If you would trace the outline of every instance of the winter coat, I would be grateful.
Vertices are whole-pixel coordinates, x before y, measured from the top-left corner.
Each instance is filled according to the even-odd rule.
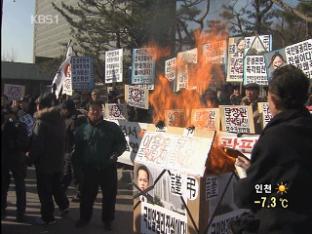
[[[37,170],[41,173],[47,174],[51,174],[63,171],[64,160],[65,142],[65,123],[60,113],[59,109],[55,107],[46,108],[36,113],[35,116],[36,119],[32,137],[31,150],[30,155],[35,165]]]
[[[25,124],[19,121],[15,121],[9,118],[4,124],[1,132],[2,148],[2,162],[4,166],[13,167],[19,164],[26,164],[26,158],[25,153],[29,144],[29,138],[27,134],[27,128]]]
[[[81,125],[77,130],[75,134],[75,150],[73,156],[73,162],[77,165],[82,168],[86,167],[90,167],[100,169],[104,169],[108,167],[113,165],[116,161],[111,159],[111,155],[120,156],[126,149],[126,145],[127,145],[125,137],[123,133],[117,124],[104,120],[102,120],[95,125],[95,126],[88,122]]]
[[[236,188],[236,196],[237,203],[240,207],[249,208],[254,212],[256,217],[260,222],[258,234],[291,234],[299,234],[311,233],[312,215],[312,206],[310,188],[312,184],[312,117],[306,109],[299,110],[290,110],[277,114],[268,124],[263,131],[252,152],[251,165],[247,172],[247,177],[240,180]],[[286,184],[286,193],[282,194],[278,187],[282,184]],[[265,193],[265,185],[271,185],[271,193]],[[262,193],[257,193],[255,186],[262,186]],[[262,206],[262,202],[265,196],[268,202]],[[288,202],[284,201],[282,205],[282,199],[287,199]],[[274,206],[274,199],[276,203]]]

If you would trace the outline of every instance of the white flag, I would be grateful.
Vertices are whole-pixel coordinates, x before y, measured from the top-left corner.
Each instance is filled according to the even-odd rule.
[[[69,71],[71,73],[70,68],[70,62],[71,58],[74,54],[72,48],[72,46],[69,46],[67,50],[66,57],[66,58],[60,66],[53,80],[52,85],[52,90],[51,90],[53,93],[53,87],[55,83],[56,87],[55,95],[56,95],[58,99],[65,80],[67,76],[66,76]],[[70,73],[70,76],[71,78],[71,74]]]

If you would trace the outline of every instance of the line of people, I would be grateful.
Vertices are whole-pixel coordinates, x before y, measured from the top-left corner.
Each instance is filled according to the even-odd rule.
[[[26,195],[25,182],[27,166],[34,165],[36,170],[37,190],[41,206],[41,218],[36,220],[36,224],[46,225],[55,223],[54,208],[54,200],[64,217],[69,211],[70,203],[66,194],[68,188],[74,178],[79,194],[80,208],[80,219],[76,222],[76,227],[82,227],[88,224],[92,215],[92,208],[100,185],[103,197],[102,202],[102,218],[105,230],[111,230],[112,222],[114,218],[117,189],[117,159],[126,149],[126,140],[119,126],[111,122],[103,120],[102,109],[102,103],[97,101],[90,101],[87,107],[87,116],[76,110],[74,101],[69,99],[58,105],[53,94],[45,94],[36,99],[36,110],[34,118],[15,102],[10,106],[2,104],[1,114],[2,154],[2,187],[1,218],[4,219],[6,215],[7,197],[11,174],[15,180],[17,203],[16,221],[25,222],[26,202]],[[27,119],[24,115],[29,115]]]

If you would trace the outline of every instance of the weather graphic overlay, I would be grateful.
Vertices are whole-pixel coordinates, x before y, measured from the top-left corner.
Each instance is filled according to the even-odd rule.
[[[273,194],[271,190],[272,186],[271,184],[257,184],[254,186],[255,190],[256,193],[260,195],[259,199],[254,201],[254,204],[258,205],[261,208],[265,208],[269,209],[278,207],[283,208],[287,208],[289,204],[288,203],[288,199],[284,197],[287,193],[288,189],[287,183],[281,181],[281,182],[277,183],[275,188],[274,186],[275,192]]]

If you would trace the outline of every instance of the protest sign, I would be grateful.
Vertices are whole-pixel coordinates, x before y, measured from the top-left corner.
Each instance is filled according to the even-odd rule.
[[[214,132],[195,130],[194,134],[188,136],[184,136],[184,129],[178,128],[168,127],[166,132],[156,132],[155,126],[149,125],[141,142],[139,150],[135,159],[134,176],[134,188],[136,192],[134,196],[134,233],[198,233],[208,222],[208,214],[207,210],[201,210],[200,205],[204,197],[201,193],[201,177],[204,175],[206,162],[214,136]],[[196,155],[196,160],[194,161],[191,155]]]
[[[171,58],[173,59],[169,59],[165,61],[165,77],[170,81],[172,81],[176,79],[176,58]]]
[[[251,157],[251,153],[253,149],[254,145],[255,145],[259,138],[259,135],[253,134],[243,134],[239,136],[237,134],[220,131],[217,136],[217,140],[218,140],[220,145],[224,147],[231,148],[235,149],[240,151],[249,158]]]
[[[105,83],[122,82],[123,80],[123,49],[118,49],[116,50],[106,51],[105,54]]]
[[[166,126],[178,127],[182,127],[185,126],[186,118],[185,113],[183,109],[175,109],[171,110],[165,110],[165,122]]]
[[[267,76],[263,54],[269,51],[271,51],[272,43],[271,35],[262,35],[260,36],[246,37],[245,40],[246,46],[244,52],[244,85],[251,83],[256,83],[260,85],[268,85],[268,81]]]
[[[286,47],[285,50],[286,57],[286,61],[288,64],[292,64],[297,67],[301,69],[307,76],[308,78],[312,79],[312,39],[308,39],[308,40],[295,44]]]
[[[155,70],[155,61],[152,57],[148,52],[148,49],[144,48],[139,48],[141,49],[133,49],[132,60],[132,79],[131,83],[134,84],[154,84]]]
[[[154,90],[155,86],[154,84],[141,84],[139,85],[134,85],[137,87],[149,90]]]
[[[125,100],[129,106],[131,106],[143,109],[148,109],[149,105],[148,99],[149,95],[149,91],[146,89],[140,88],[136,86],[133,86],[125,85]]]
[[[80,57],[76,56],[72,56],[74,57],[71,57],[71,61],[72,81],[72,89],[76,91],[86,91],[90,92],[94,87],[94,78],[93,59],[90,57],[84,56]]]
[[[203,51],[203,55],[206,63],[219,64],[226,64],[227,45],[226,40],[217,40],[217,41],[205,43],[202,47]]]
[[[191,124],[196,128],[206,128],[209,130],[219,130],[220,122],[220,115],[219,108],[202,108],[200,109],[192,109],[191,120]]]
[[[4,84],[4,92],[3,90],[4,95],[6,95],[10,101],[13,100],[19,100],[24,97],[25,93],[25,86],[21,85],[9,84]]]
[[[106,103],[105,105],[104,112],[104,117],[109,120],[122,120],[127,119],[127,108],[125,104],[110,103]]]
[[[264,128],[267,124],[273,117],[269,109],[269,105],[268,102],[259,102],[258,105],[258,110],[261,115],[262,113],[262,128]]]
[[[177,56],[176,64],[177,68],[176,87],[176,91],[178,91],[183,88],[191,89],[192,87],[189,86],[189,81],[188,83],[189,76],[188,71],[189,73],[189,68],[192,64],[196,64],[198,59],[197,52],[197,48],[195,48],[190,50],[178,53]]]
[[[228,51],[227,70],[227,74],[226,81],[229,82],[242,82],[243,80],[243,61],[245,45],[244,37],[230,37],[228,41]]]
[[[139,148],[140,143],[143,137],[148,125],[147,123],[129,122],[126,120],[117,120],[105,119],[112,122],[115,122],[121,129],[125,136],[127,143],[127,148],[125,152],[120,156],[118,158],[118,162],[124,164],[126,164],[130,166],[133,166],[134,160],[136,155]]]
[[[264,56],[266,67],[266,72],[268,76],[268,81],[270,81],[271,80],[273,71],[279,67],[280,67],[287,64],[286,59],[285,49],[279,49],[281,50],[277,50],[269,52],[264,54]]]
[[[220,108],[221,122],[222,131],[225,131],[235,133],[255,133],[254,121],[253,116],[252,107],[250,106],[238,106],[222,105],[218,107]]]

